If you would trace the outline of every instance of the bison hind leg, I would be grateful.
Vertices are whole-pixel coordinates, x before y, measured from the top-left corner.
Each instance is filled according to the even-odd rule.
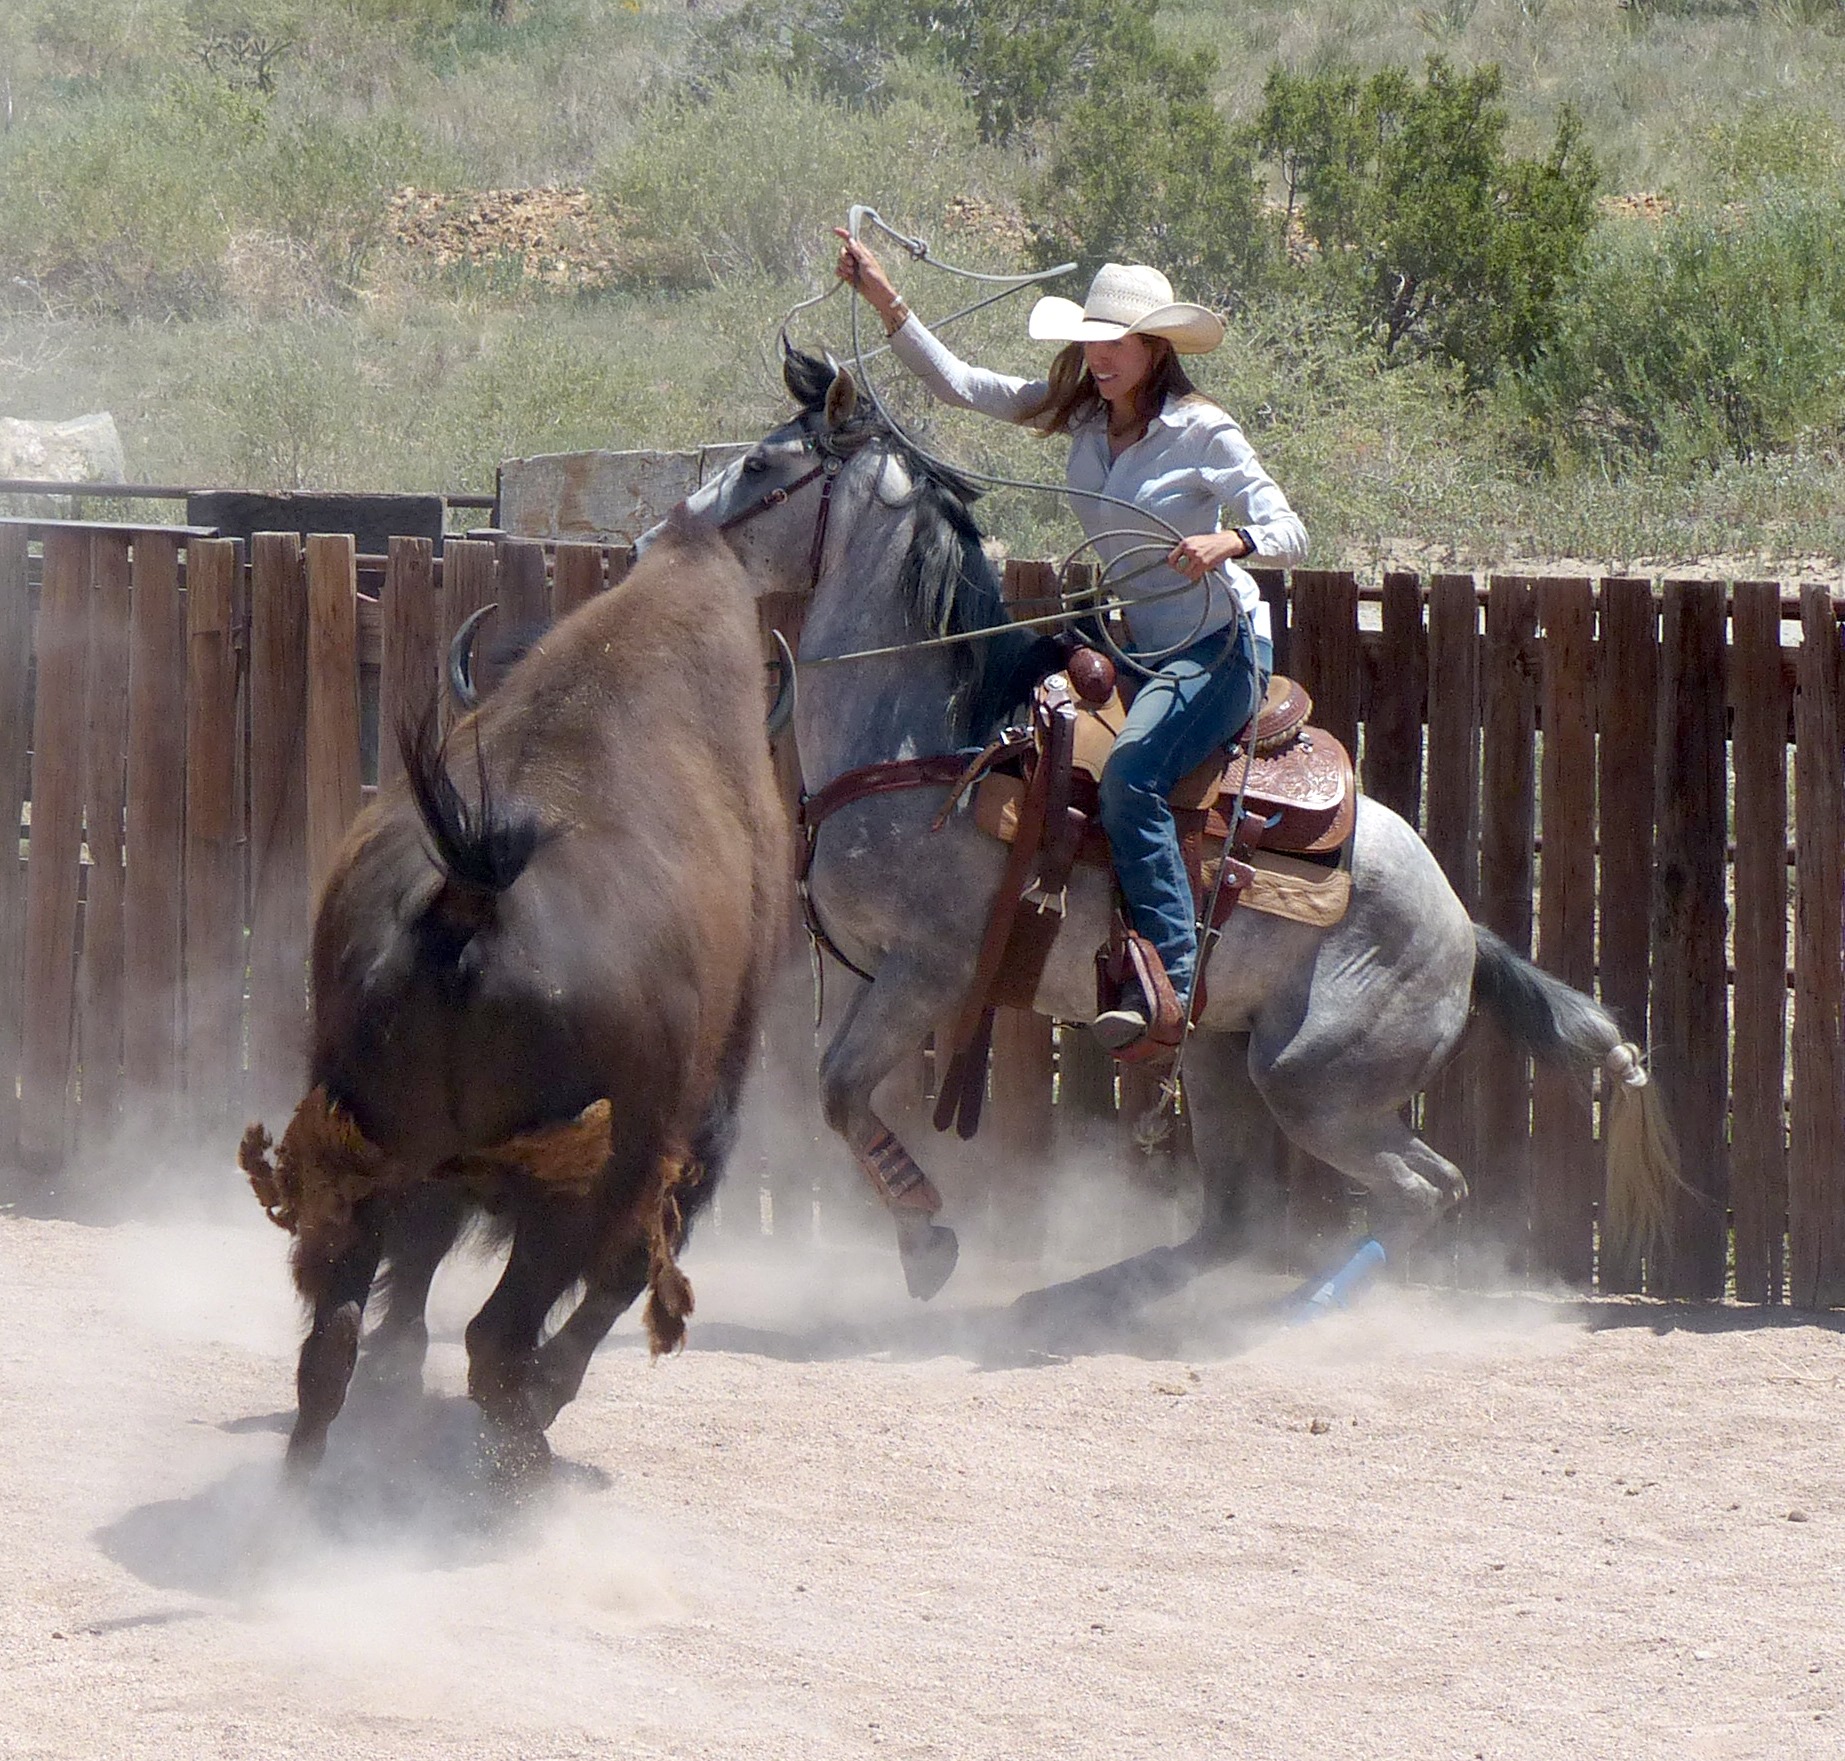
[[[382,1253],[384,1267],[376,1290],[383,1307],[382,1317],[363,1343],[358,1375],[369,1387],[409,1396],[420,1390],[428,1345],[426,1314],[428,1296],[436,1271],[459,1237],[468,1213],[468,1197],[459,1186],[432,1182],[399,1207],[385,1234]]]
[[[297,1372],[298,1412],[286,1451],[286,1465],[292,1475],[301,1476],[316,1467],[324,1456],[329,1428],[343,1405],[357,1355],[362,1312],[361,1301],[348,1299],[317,1310],[313,1326],[301,1350]]]

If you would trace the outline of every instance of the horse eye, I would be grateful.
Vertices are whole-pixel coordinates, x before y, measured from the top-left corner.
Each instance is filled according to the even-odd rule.
[[[767,461],[759,456],[753,455],[747,457],[743,463],[742,469],[745,474],[758,474],[767,468]]]

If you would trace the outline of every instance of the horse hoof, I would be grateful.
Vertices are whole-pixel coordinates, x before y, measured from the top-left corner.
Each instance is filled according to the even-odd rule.
[[[958,1261],[958,1240],[953,1230],[946,1227],[930,1224],[920,1230],[906,1231],[900,1242],[901,1259],[909,1294],[917,1300],[926,1301],[939,1292],[954,1271]]]

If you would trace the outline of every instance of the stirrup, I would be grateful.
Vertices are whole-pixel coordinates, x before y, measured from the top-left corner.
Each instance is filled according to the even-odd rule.
[[[1104,1049],[1112,1053],[1125,1050],[1148,1035],[1151,1025],[1148,1015],[1141,1009],[1122,1007],[1099,1014],[1091,1024],[1091,1032]]]

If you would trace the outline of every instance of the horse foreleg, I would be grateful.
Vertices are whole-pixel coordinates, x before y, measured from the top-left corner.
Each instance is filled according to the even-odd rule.
[[[291,1474],[304,1474],[324,1457],[328,1429],[343,1405],[357,1355],[363,1311],[380,1258],[380,1239],[369,1219],[354,1218],[355,1238],[332,1252],[321,1251],[321,1244],[306,1236],[297,1244],[295,1282],[314,1310],[310,1331],[301,1348],[297,1371],[298,1411],[285,1459]]]
[[[1192,1140],[1202,1186],[1203,1212],[1199,1226],[1183,1250],[1203,1270],[1238,1257],[1277,1235],[1285,1214],[1285,1196],[1278,1165],[1279,1142],[1274,1117],[1252,1079],[1249,1068],[1249,1036],[1196,1032],[1187,1049],[1184,1073],[1185,1102],[1192,1125]]]
[[[823,1109],[828,1124],[845,1139],[865,1175],[893,1217],[907,1286],[912,1296],[925,1301],[939,1291],[955,1269],[959,1245],[953,1231],[932,1222],[943,1206],[939,1191],[871,1106],[871,1093],[905,1056],[914,1053],[953,1000],[953,987],[931,982],[899,954],[886,958],[874,982],[859,994],[827,1049],[819,1076]]]

